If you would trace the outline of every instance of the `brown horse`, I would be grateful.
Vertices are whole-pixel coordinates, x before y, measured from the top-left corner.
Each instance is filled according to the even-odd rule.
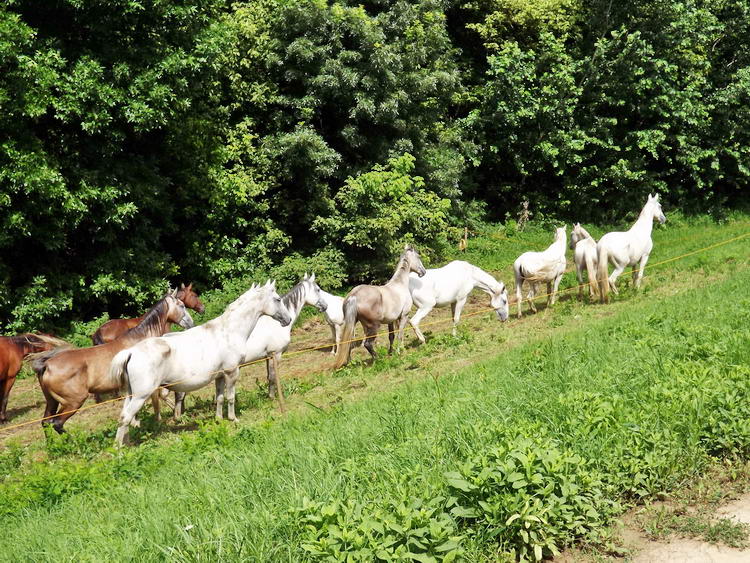
[[[113,341],[97,346],[75,349],[58,349],[33,355],[32,367],[37,375],[47,403],[43,424],[52,424],[57,432],[62,433],[64,424],[83,404],[90,393],[105,393],[119,390],[121,382],[109,379],[109,369],[112,358],[120,351],[127,348],[148,337],[161,336],[167,332],[171,323],[179,324],[185,328],[192,328],[193,322],[183,303],[175,297],[176,291],[168,294],[153,307],[144,317],[141,323]]]
[[[395,324],[398,320],[398,335],[399,347],[403,340],[403,333],[412,305],[412,299],[409,289],[409,274],[414,271],[420,277],[424,276],[426,271],[416,250],[411,245],[406,245],[393,276],[384,286],[360,285],[350,291],[343,303],[344,323],[341,340],[336,356],[335,370],[345,365],[350,361],[353,334],[357,321],[362,324],[365,335],[364,346],[375,360],[374,340],[381,323],[388,323],[389,331],[389,354],[393,349],[395,335]]]
[[[30,354],[50,350],[58,346],[69,345],[65,341],[46,335],[37,335],[28,333],[15,336],[0,336],[0,423],[8,422],[6,412],[9,395],[23,362],[24,358]]]
[[[94,345],[100,345],[112,341],[129,330],[137,326],[143,319],[145,315],[137,318],[113,319],[102,324],[96,332],[91,337],[92,341]],[[193,289],[193,285],[191,282],[187,287],[182,283],[175,297],[183,302],[186,307],[195,311],[201,314],[205,311],[205,307]]]

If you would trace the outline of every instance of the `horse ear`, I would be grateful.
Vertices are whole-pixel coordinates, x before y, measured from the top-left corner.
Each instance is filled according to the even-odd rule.
[[[313,282],[315,281],[315,273],[312,273],[310,277],[310,281]]]
[[[308,280],[308,276],[307,272],[305,272],[303,278],[303,280]]]
[[[185,286],[184,283],[181,283],[180,286],[180,290],[185,290]]]
[[[658,202],[659,200],[659,195],[658,193],[654,196],[654,200]]]

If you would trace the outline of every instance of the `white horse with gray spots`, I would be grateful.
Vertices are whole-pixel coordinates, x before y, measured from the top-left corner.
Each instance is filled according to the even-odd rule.
[[[611,232],[604,235],[597,245],[600,298],[602,303],[607,302],[609,290],[618,295],[616,281],[628,265],[632,267],[633,285],[637,290],[640,286],[644,270],[653,247],[652,234],[654,220],[662,224],[666,222],[666,218],[662,210],[658,195],[649,194],[648,199],[641,211],[637,220],[629,230],[624,232]],[[608,276],[608,265],[611,261],[614,267],[612,274]]]
[[[507,291],[505,285],[483,270],[465,261],[453,261],[441,268],[427,269],[425,274],[421,278],[415,273],[410,274],[409,287],[413,301],[418,310],[409,321],[421,343],[425,343],[425,338],[419,327],[421,321],[434,307],[452,306],[453,326],[452,332],[455,337],[460,317],[469,295],[473,289],[478,288],[490,295],[491,306],[501,321],[507,321],[509,304]]]
[[[534,302],[539,282],[545,282],[547,286],[547,302],[550,307],[555,303],[559,285],[566,268],[566,227],[560,227],[556,229],[554,242],[543,252],[526,252],[517,258],[513,265],[515,277],[515,287],[518,306],[518,317],[522,317],[522,287],[524,282],[528,282],[531,287],[527,296],[532,312],[537,312]]]

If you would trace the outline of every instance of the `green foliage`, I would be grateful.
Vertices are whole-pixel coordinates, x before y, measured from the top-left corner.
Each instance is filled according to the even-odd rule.
[[[349,179],[335,197],[336,208],[330,217],[321,218],[312,226],[331,244],[337,243],[346,249],[351,270],[359,278],[381,277],[392,272],[394,262],[403,250],[404,242],[413,243],[428,260],[430,256],[440,256],[447,245],[447,216],[450,205],[450,200],[439,198],[434,192],[426,191],[423,177],[411,175],[414,169],[414,157],[407,153],[400,157],[391,159],[384,166],[378,165],[370,172]],[[365,263],[355,258],[367,254],[368,259]]]
[[[536,443],[530,438],[518,438],[462,464],[457,471],[445,473],[449,489],[451,513],[484,536],[482,542],[497,542],[502,550],[517,559],[538,561],[545,557],[559,554],[559,548],[574,539],[587,537],[606,524],[610,516],[619,510],[619,505],[608,498],[606,488],[591,464],[573,452],[561,450],[551,443]]]
[[[301,547],[313,560],[334,561],[414,561],[423,563],[456,561],[463,553],[461,546],[462,538],[457,532],[455,523],[441,508],[438,498],[427,504],[417,500],[370,505],[355,501],[336,502],[331,504],[316,503],[304,497],[300,507],[294,511],[294,517],[304,529],[300,543]]]

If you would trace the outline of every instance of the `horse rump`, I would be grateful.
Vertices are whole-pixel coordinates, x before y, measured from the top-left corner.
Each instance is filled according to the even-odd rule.
[[[343,311],[344,321],[342,332],[336,355],[334,369],[339,369],[348,363],[357,317],[357,300],[356,296],[350,296],[345,299],[342,307]]]

